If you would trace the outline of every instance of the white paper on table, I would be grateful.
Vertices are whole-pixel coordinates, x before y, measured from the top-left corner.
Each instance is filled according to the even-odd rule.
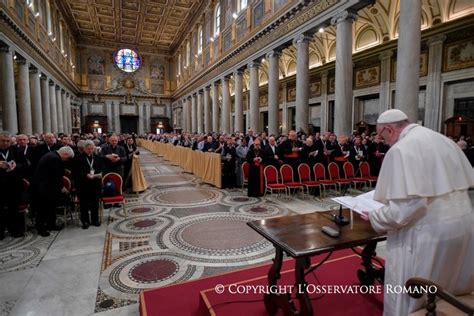
[[[372,199],[374,195],[374,190],[355,197],[347,196],[331,198],[334,201],[360,214],[364,211],[371,212],[377,210],[385,205]]]

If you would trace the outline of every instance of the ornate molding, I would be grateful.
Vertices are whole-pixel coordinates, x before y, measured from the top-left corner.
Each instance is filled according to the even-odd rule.
[[[248,66],[249,69],[253,68],[257,68],[258,70],[259,66],[260,68],[261,62],[257,61],[253,61],[249,63]]]
[[[427,43],[428,46],[430,46],[442,44],[446,40],[447,36],[442,34],[438,34],[440,35],[436,35],[429,38],[426,43]]]
[[[380,52],[379,59],[379,60],[383,61],[384,60],[391,59],[391,58],[393,55],[393,51],[389,50],[390,51],[385,51],[381,53]]]
[[[282,54],[281,50],[273,50],[269,52],[265,55],[267,59],[276,58],[280,58]]]
[[[295,45],[298,45],[300,43],[307,43],[311,41],[312,41],[312,37],[308,35],[303,33],[303,34],[298,35],[293,41],[294,46]]]

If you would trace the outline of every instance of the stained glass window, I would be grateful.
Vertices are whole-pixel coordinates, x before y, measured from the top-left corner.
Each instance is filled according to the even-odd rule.
[[[119,69],[120,68],[122,71],[129,72],[133,72],[139,69],[141,65],[141,60],[138,55],[134,50],[130,49],[121,49],[116,53],[115,58],[115,63]]]

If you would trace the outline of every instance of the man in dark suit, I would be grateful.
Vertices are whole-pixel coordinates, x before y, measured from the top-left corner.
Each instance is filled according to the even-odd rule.
[[[84,142],[84,152],[75,158],[74,164],[73,175],[76,182],[76,186],[80,204],[82,228],[87,229],[91,223],[95,226],[100,226],[98,214],[99,202],[102,186],[102,161],[100,157],[94,153],[95,149],[94,141],[88,140]]]
[[[63,227],[56,225],[56,208],[58,205],[61,197],[61,193],[66,193],[63,185],[64,167],[64,162],[74,158],[74,152],[70,146],[65,146],[56,151],[53,151],[43,156],[40,160],[34,174],[32,184],[32,204],[36,214],[36,225],[39,235],[46,237],[50,235],[49,230],[59,230]]]
[[[124,176],[124,164],[127,159],[124,147],[118,146],[118,138],[115,134],[109,137],[109,143],[101,146],[101,156],[103,159],[104,174],[112,172],[117,173],[123,178]]]
[[[272,165],[279,169],[282,159],[281,151],[279,147],[276,143],[275,137],[271,136],[270,136],[268,140],[268,145],[264,147],[264,163],[267,165]]]
[[[21,177],[24,178],[30,182],[34,172],[32,163],[33,159],[33,148],[29,146],[29,138],[23,134],[16,135],[17,136],[16,155],[17,162],[22,165],[22,168],[18,170]]]
[[[316,158],[317,162],[323,163],[326,167],[331,160],[331,156],[332,152],[335,148],[332,145],[329,139],[331,134],[330,132],[324,132],[321,138],[316,141],[315,144],[317,148],[318,152],[318,154]]]
[[[4,239],[5,228],[8,228],[10,235],[14,238],[23,237],[24,234],[23,229],[24,225],[22,216],[18,211],[18,207],[20,200],[20,195],[22,182],[21,177],[18,171],[22,166],[16,163],[16,152],[15,148],[11,146],[11,137],[7,133],[3,132],[0,135],[0,240]]]
[[[33,169],[36,170],[36,167],[40,159],[45,155],[50,152],[57,151],[60,147],[57,143],[55,135],[51,133],[46,133],[43,137],[43,143],[35,147],[35,149],[33,153],[33,159],[32,163],[33,165]]]
[[[348,159],[353,165],[355,173],[356,173],[359,168],[359,165],[361,161],[366,161],[367,159],[367,152],[364,147],[361,143],[361,137],[357,135],[354,139],[354,143],[350,150]]]
[[[291,130],[288,135],[288,139],[281,144],[281,150],[283,153],[283,159],[284,163],[288,164],[292,167],[294,175],[295,180],[298,180],[298,176],[297,169],[300,162],[300,153],[303,146],[302,142],[297,139],[297,135],[295,131]]]
[[[237,156],[235,144],[235,137],[229,137],[226,144],[224,146],[221,154],[223,167],[222,170],[222,188],[234,188],[236,184],[236,164]]]
[[[314,143],[313,139],[312,137],[308,137],[305,142],[305,143],[301,152],[301,162],[308,164],[311,169],[314,165],[315,165],[317,161],[316,158],[318,153],[319,153],[318,149]]]
[[[247,154],[246,159],[250,166],[249,170],[248,189],[248,197],[259,197],[263,196],[265,188],[264,188],[263,165],[263,160],[264,156],[263,151],[261,147],[260,139],[256,138],[253,144],[249,148]]]

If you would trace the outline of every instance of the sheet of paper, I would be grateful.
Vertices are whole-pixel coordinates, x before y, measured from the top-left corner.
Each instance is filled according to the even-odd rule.
[[[355,197],[347,196],[332,198],[332,200],[360,214],[364,211],[371,212],[377,210],[385,205],[381,203],[373,200],[374,192],[372,189],[372,191],[365,193]]]

